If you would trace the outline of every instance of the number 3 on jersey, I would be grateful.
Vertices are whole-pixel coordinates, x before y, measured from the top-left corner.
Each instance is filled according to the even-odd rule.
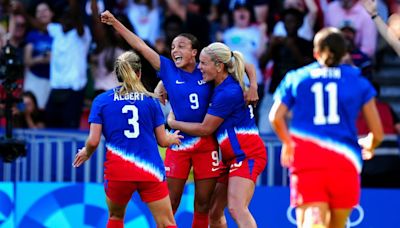
[[[140,132],[138,120],[139,118],[138,114],[138,110],[136,106],[132,105],[124,105],[122,109],[122,113],[126,113],[131,112],[133,117],[128,119],[128,124],[133,126],[133,131],[128,130],[124,130],[124,135],[128,138],[136,138],[138,137]]]
[[[329,83],[324,86],[322,82],[317,82],[312,85],[311,90],[314,94],[315,104],[315,112],[314,116],[313,121],[315,125],[338,124],[340,121],[340,117],[338,114],[338,102],[337,85],[334,81]],[[328,92],[328,116],[325,116],[324,103],[324,91]]]

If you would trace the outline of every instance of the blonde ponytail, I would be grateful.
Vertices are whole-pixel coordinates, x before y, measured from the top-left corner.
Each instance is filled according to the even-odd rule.
[[[141,73],[141,66],[140,57],[136,53],[132,51],[128,51],[120,55],[117,59],[115,65],[115,72],[117,76],[118,81],[122,83],[121,88],[119,91],[120,94],[123,95],[133,92],[143,93],[148,96],[156,97],[154,94],[147,91],[140,80],[139,74]]]
[[[245,68],[243,55],[237,51],[231,51],[228,46],[222,43],[218,42],[214,42],[207,46],[204,50],[211,58],[215,63],[223,63],[227,72],[233,76],[239,83],[243,91],[245,90],[244,82],[243,80],[245,72]]]

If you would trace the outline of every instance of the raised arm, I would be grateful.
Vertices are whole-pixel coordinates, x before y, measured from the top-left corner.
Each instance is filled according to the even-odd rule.
[[[377,1],[375,0],[361,0],[362,3],[364,7],[371,17],[377,27],[378,30],[381,35],[389,44],[394,49],[398,56],[400,56],[400,42],[399,37],[396,36],[393,30],[389,27],[387,25],[379,15],[377,11]]]
[[[133,49],[137,51],[144,56],[145,59],[151,64],[154,69],[158,71],[160,68],[160,57],[158,53],[151,48],[139,37],[130,31],[119,21],[108,11],[106,11],[101,14],[101,22],[105,23],[112,26],[129,44]]]
[[[71,8],[71,14],[73,23],[73,27],[78,30],[77,31],[79,36],[83,36],[84,34],[84,25],[82,16],[80,12],[79,6],[76,0],[68,0],[70,8]]]
[[[106,32],[104,28],[105,25],[102,24],[100,20],[100,15],[98,11],[98,7],[97,2],[96,0],[91,0],[92,21],[93,31],[93,36],[94,40],[99,47],[100,50],[103,49],[106,44],[107,40],[105,37],[107,36]]]
[[[246,104],[250,104],[256,106],[259,100],[258,92],[258,88],[256,72],[254,65],[246,63],[245,66],[245,68],[246,74],[249,79],[250,84],[249,89],[245,92],[245,96]]]
[[[175,120],[175,118],[172,111],[168,117],[168,123],[171,128],[175,129],[180,130],[190,135],[197,136],[205,136],[210,135],[221,125],[224,120],[222,118],[208,114],[207,113],[202,123],[188,122],[179,121]]]
[[[90,130],[89,135],[86,141],[85,145],[86,146],[79,150],[79,151],[76,155],[75,159],[73,163],[73,167],[78,167],[90,158],[93,153],[94,153],[98,146],[101,138],[102,130],[102,125],[100,124],[91,123],[90,126]]]

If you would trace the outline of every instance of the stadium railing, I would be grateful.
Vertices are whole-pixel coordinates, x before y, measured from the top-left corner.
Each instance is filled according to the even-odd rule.
[[[72,168],[72,162],[78,150],[83,147],[88,133],[87,131],[69,130],[54,130],[46,129],[42,130],[24,129],[14,129],[14,138],[22,139],[26,141],[27,153],[25,157],[20,157],[11,163],[0,161],[0,181],[50,182],[82,182],[103,183],[103,164],[105,153],[104,139],[102,139],[97,151],[93,155],[93,157],[89,160],[80,168]],[[281,143],[274,134],[262,134],[268,154],[268,163],[266,168],[263,173],[259,177],[257,184],[267,186],[288,186],[288,173],[287,169],[282,168],[280,164],[280,155]],[[397,145],[397,137],[389,135],[388,139]],[[392,155],[396,150],[391,150]]]

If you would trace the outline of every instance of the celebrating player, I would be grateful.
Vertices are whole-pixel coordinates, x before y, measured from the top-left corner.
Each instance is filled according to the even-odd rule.
[[[241,53],[237,51],[233,52],[223,43],[216,42],[211,44],[202,50],[200,56],[200,62],[198,67],[202,73],[204,82],[213,82],[215,87],[207,112],[204,119],[201,123],[180,121],[172,116],[168,118],[168,122],[172,128],[177,129],[192,135],[196,135],[200,136],[209,135],[215,132],[217,138],[221,149],[223,163],[227,168],[227,181],[218,185],[214,197],[213,208],[210,214],[210,226],[226,226],[226,220],[224,216],[224,209],[227,203],[230,213],[239,227],[256,227],[256,223],[248,208],[249,204],[254,192],[256,179],[266,166],[266,150],[263,142],[258,133],[251,107],[246,105],[243,97],[244,83],[243,85],[244,65],[244,61]]]
[[[160,106],[151,93],[146,90],[140,80],[141,74],[141,64],[139,56],[131,51],[119,56],[115,64],[115,70],[118,80],[123,85],[105,92],[96,97],[93,103],[89,117],[90,127],[90,132],[85,145],[77,154],[73,163],[73,167],[78,167],[89,159],[99,144],[102,132],[105,138],[107,150],[104,175],[105,179],[105,185],[106,199],[109,210],[109,217],[107,228],[123,227],[123,223],[126,207],[134,191],[138,191],[142,200],[147,203],[155,219],[157,227],[176,227],[170,202],[167,185],[165,178],[165,169],[157,147],[157,141],[160,146],[180,145],[180,136],[178,130],[173,134],[166,134],[164,125],[165,121]]]
[[[158,72],[158,76],[162,81],[168,93],[169,100],[178,120],[192,122],[201,122],[205,116],[212,92],[212,85],[203,81],[200,70],[196,68],[197,63],[195,58],[198,52],[199,42],[192,34],[180,34],[173,40],[171,48],[171,54],[172,60],[158,54],[152,49],[141,39],[123,26],[110,12],[106,11],[101,16],[102,22],[113,26],[133,48],[142,54]],[[210,201],[212,194],[216,184],[216,179],[220,174],[218,151],[218,144],[215,138],[211,135],[205,135],[201,137],[197,137],[189,134],[183,134],[184,138],[180,147],[174,146],[167,149],[165,162],[168,185],[172,206],[175,213],[178,208],[185,184],[192,166],[194,171],[195,189],[194,216],[192,226],[202,228],[208,227],[208,216]],[[249,75],[253,76],[249,99],[258,99],[257,92],[257,88],[255,75]]]
[[[374,153],[374,148],[378,146],[383,137],[382,127],[375,104],[375,91],[368,81],[360,75],[359,69],[349,65],[340,63],[346,52],[346,41],[338,29],[330,28],[324,28],[315,35],[314,42],[314,54],[317,62],[288,73],[283,80],[274,95],[275,101],[269,116],[271,122],[278,136],[282,142],[281,164],[290,169],[291,204],[296,207],[297,227],[345,227],[345,223],[351,212],[352,208],[358,204],[360,195],[360,173],[363,159],[370,159]],[[367,137],[358,140],[355,122],[360,109],[364,115],[371,131]],[[290,129],[285,121],[289,110],[292,110]]]

